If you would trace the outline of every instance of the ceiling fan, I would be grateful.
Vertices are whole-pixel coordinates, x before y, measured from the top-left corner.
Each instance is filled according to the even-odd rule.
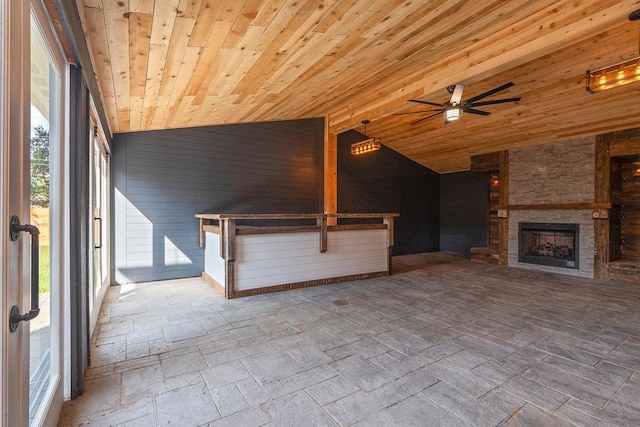
[[[448,86],[447,89],[451,96],[450,100],[443,104],[439,104],[431,102],[413,99],[408,101],[440,107],[435,109],[412,112],[400,113],[394,115],[415,114],[429,112],[435,112],[435,113],[410,123],[413,125],[436,116],[440,114],[444,114],[446,124],[452,121],[459,119],[463,112],[486,116],[492,113],[476,109],[475,107],[519,101],[522,97],[509,98],[477,102],[484,98],[506,89],[514,85],[514,83],[510,82],[503,85],[463,101],[461,101],[464,88],[464,85],[459,84]]]

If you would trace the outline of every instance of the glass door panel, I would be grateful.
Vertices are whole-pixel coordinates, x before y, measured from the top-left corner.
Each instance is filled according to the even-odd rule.
[[[102,225],[104,218],[102,211],[102,156],[102,152],[98,138],[94,136],[93,153],[94,160],[93,179],[93,190],[94,234],[93,238],[94,246],[93,298],[95,300],[100,293],[100,289],[102,285],[102,252],[103,240]]]
[[[104,143],[101,138],[96,125],[92,122],[92,155],[93,159],[91,173],[92,185],[91,192],[93,219],[93,231],[92,235],[93,249],[93,267],[90,273],[92,286],[89,293],[90,297],[89,305],[90,309],[90,327],[92,332],[97,322],[97,318],[102,299],[108,285],[108,232],[108,182],[109,176],[107,156]]]
[[[52,392],[53,377],[59,373],[55,363],[59,358],[59,341],[56,332],[60,319],[58,307],[60,285],[56,279],[55,259],[57,254],[50,248],[55,248],[60,236],[54,236],[56,228],[51,221],[53,211],[60,205],[53,183],[60,171],[56,164],[56,152],[60,145],[61,124],[60,109],[60,74],[51,56],[49,47],[41,31],[36,18],[31,16],[31,54],[30,155],[30,223],[38,227],[40,231],[39,266],[40,264],[39,287],[40,315],[29,323],[30,334],[29,379],[29,416],[30,424],[38,423],[43,414],[38,412]]]

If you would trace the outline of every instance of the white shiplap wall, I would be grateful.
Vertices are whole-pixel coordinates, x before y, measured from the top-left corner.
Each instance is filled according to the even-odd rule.
[[[220,254],[220,237],[218,234],[207,232],[206,235],[206,243],[205,258],[204,262],[205,266],[205,273],[207,274],[225,288],[226,286],[225,261]]]
[[[243,290],[343,276],[376,272],[387,271],[388,257],[386,238],[387,230],[377,229],[373,230],[354,230],[328,232],[327,252],[323,253],[319,251],[319,233],[314,232],[254,235],[242,235],[236,237],[235,286],[236,290]],[[212,249],[207,236],[207,254]]]

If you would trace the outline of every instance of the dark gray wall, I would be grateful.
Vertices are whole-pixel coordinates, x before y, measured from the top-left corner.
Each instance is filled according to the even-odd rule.
[[[113,141],[114,271],[113,277],[117,283],[199,276],[203,270],[203,252],[199,247],[198,220],[193,216],[198,213],[317,213],[322,211],[322,175],[323,119],[304,120],[116,134]]]
[[[488,241],[489,211],[489,180],[486,174],[466,172],[455,173],[440,175],[440,250],[470,254],[470,247],[482,247],[487,245]]]
[[[378,151],[359,156],[350,155],[350,145],[366,138],[357,131],[348,131],[338,136],[338,211],[342,213],[399,213],[400,217],[395,219],[395,243],[393,255],[439,251],[439,213],[440,207],[439,174],[418,164],[404,156],[384,146]]]

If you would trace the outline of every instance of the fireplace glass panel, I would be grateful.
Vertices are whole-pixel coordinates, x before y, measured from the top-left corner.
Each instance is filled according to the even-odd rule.
[[[521,223],[519,237],[519,261],[522,262],[570,268],[578,268],[578,234],[579,226],[576,224],[555,224],[533,223]]]

